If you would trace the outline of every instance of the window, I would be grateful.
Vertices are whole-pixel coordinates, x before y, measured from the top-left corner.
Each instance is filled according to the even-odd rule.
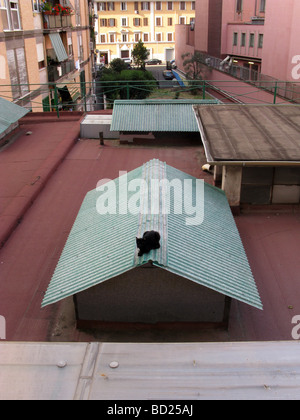
[[[162,10],[162,5],[161,1],[156,1],[155,4],[155,9],[158,11]]]
[[[173,9],[173,2],[172,1],[168,1],[167,4],[167,9],[168,11],[172,11]]]
[[[76,26],[81,26],[81,17],[80,4],[80,0],[75,0],[75,16]]]
[[[28,77],[24,47],[7,50],[7,59],[9,70],[10,77],[12,88],[13,99],[19,98],[27,93],[28,93]]]
[[[121,9],[122,11],[126,11],[127,9],[127,3],[125,2],[121,2]]]
[[[109,42],[111,43],[115,43],[115,33],[110,33],[109,36]]]
[[[233,34],[233,46],[237,46],[238,44],[238,34],[239,33],[235,32]]]
[[[104,2],[99,2],[98,5],[98,11],[106,11],[106,3]]]
[[[19,6],[18,1],[10,1],[11,17],[12,22],[12,26],[14,30],[18,30],[21,29],[20,19],[19,10]]]
[[[32,8],[33,12],[40,12],[40,6],[41,0],[32,0]]]
[[[249,39],[249,47],[254,47],[255,38],[255,34],[253,33],[251,33]]]
[[[139,42],[139,41],[141,38],[141,33],[139,32],[137,33],[135,33],[134,36],[134,42]]]
[[[174,18],[170,17],[168,19],[168,26],[172,26],[173,24],[173,19]]]
[[[237,13],[241,13],[242,11],[242,0],[236,0],[236,11]]]
[[[100,27],[106,27],[107,25],[107,19],[103,18],[101,18],[100,21]]]
[[[128,25],[128,18],[126,17],[122,17],[121,20],[121,26],[123,27],[127,27]]]
[[[191,4],[191,10],[195,10],[195,1],[192,1]]]
[[[181,16],[180,18],[179,16],[179,24],[181,25],[185,25],[186,23],[186,17]]]
[[[185,1],[181,1],[180,4],[180,10],[186,10],[186,2]]]
[[[134,10],[137,11],[138,11],[139,8],[138,3],[139,2],[134,2]]]
[[[173,41],[173,33],[167,33],[167,41],[170,41],[168,42]]]
[[[241,36],[241,46],[244,47],[245,47],[246,43],[246,33],[242,33]]]
[[[21,29],[21,24],[19,10],[19,1],[17,0],[14,1],[10,0],[0,0],[0,10],[3,26],[3,30],[8,30],[12,31]]]
[[[105,34],[101,34],[100,37],[100,43],[106,43],[106,35]]]
[[[110,11],[114,11],[115,10],[114,3],[115,2],[108,2],[107,5],[107,10]]]
[[[149,40],[149,34],[147,33],[143,33],[143,40],[144,42],[148,42]]]
[[[39,70],[41,70],[45,68],[46,66],[45,65],[45,61],[43,60],[38,62],[38,66]]]
[[[261,0],[260,3],[260,11],[261,13],[265,13],[266,1],[267,0]]]
[[[156,33],[156,41],[158,42],[162,41],[162,33]]]
[[[141,10],[146,10],[146,11],[150,10],[150,2],[141,2]]]
[[[113,18],[109,18],[108,21],[108,26],[111,27],[117,26],[115,24],[115,19]]]
[[[158,26],[162,26],[162,17],[156,17],[155,20],[155,25]]]
[[[133,25],[136,26],[140,26],[140,20],[141,22],[140,18],[133,18]]]
[[[128,34],[126,33],[122,33],[122,42],[124,43],[128,42]]]
[[[259,34],[258,41],[258,48],[263,48],[263,40],[264,36],[263,34]]]
[[[7,0],[0,0],[0,15],[2,20],[3,28],[4,31],[10,29],[10,23],[8,9],[7,4]]]
[[[143,26],[148,26],[148,18],[143,18]]]

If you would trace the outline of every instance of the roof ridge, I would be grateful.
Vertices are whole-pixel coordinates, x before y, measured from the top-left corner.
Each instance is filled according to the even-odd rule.
[[[166,193],[164,183],[161,183],[162,180],[167,178],[166,167],[166,163],[162,162],[158,159],[153,159],[143,164],[142,169],[142,179],[147,182],[141,184],[142,188],[140,192],[141,207],[143,210],[139,215],[137,234],[138,237],[142,237],[144,232],[152,230],[158,231],[162,240],[160,249],[153,250],[145,256],[139,257],[136,250],[134,257],[134,265],[140,265],[151,260],[156,262],[160,265],[167,266],[167,252],[168,218],[166,212],[164,209],[165,203],[165,195]]]

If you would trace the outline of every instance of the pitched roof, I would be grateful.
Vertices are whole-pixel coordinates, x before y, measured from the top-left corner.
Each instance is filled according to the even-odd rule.
[[[206,153],[207,159],[210,163],[220,161],[226,161],[293,162],[300,163],[300,105],[220,105],[218,106],[194,106],[195,111]]]
[[[178,100],[152,100],[115,100],[114,105],[111,129],[112,131],[135,132],[199,132],[199,130],[192,106],[194,105],[213,104],[220,103],[216,100]]]
[[[15,123],[29,112],[29,110],[15,104],[1,97],[0,98],[0,135],[6,131],[10,126],[11,125]]]
[[[206,287],[261,309],[262,305],[255,283],[239,234],[226,197],[223,191],[203,182],[204,202],[204,219],[199,212],[199,224],[190,225],[193,214],[189,206],[197,204],[197,210],[201,207],[201,189],[195,178],[158,160],[153,159],[142,166],[106,184],[104,192],[94,189],[86,195],[65,246],[43,301],[42,307],[89,288],[152,260],[153,264]],[[135,238],[141,236],[143,232],[153,229],[161,233],[161,248],[138,258]],[[151,183],[152,180],[167,180],[158,199],[155,193],[158,184]],[[104,200],[114,214],[99,214]],[[172,187],[168,189],[168,182],[178,187],[183,186],[182,194],[178,195]],[[134,209],[146,209],[139,212]],[[181,203],[183,194],[185,201]]]

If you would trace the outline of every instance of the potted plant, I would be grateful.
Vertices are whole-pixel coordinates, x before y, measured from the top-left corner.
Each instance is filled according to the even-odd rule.
[[[52,14],[52,4],[50,2],[42,1],[40,6],[41,10],[44,14],[48,15]]]

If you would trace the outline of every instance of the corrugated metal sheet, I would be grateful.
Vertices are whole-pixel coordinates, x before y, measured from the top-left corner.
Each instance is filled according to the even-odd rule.
[[[112,131],[135,132],[199,132],[197,121],[193,109],[193,105],[210,104],[220,103],[216,100],[133,100],[129,101],[125,100],[118,100],[114,102],[113,115],[111,129]]]
[[[196,400],[298,400],[300,393],[300,384],[299,341],[282,341],[276,342],[180,343],[16,343],[0,342],[0,400],[104,400],[99,412],[99,416],[108,414],[108,409],[128,407],[126,400],[143,400],[143,404],[130,404],[132,408],[141,409],[139,417],[136,412],[131,411],[131,417],[144,418],[144,409],[151,413],[152,400],[161,400],[162,413],[172,400],[185,400],[185,404],[180,404],[182,410],[186,406],[195,419],[203,409],[201,403],[197,404]],[[111,400],[125,401],[115,407]]]
[[[29,111],[29,110],[19,106],[0,97],[0,134],[4,133],[10,126],[12,124],[13,124],[26,115]]]
[[[186,197],[195,200],[196,188],[196,179],[155,159],[105,185],[105,195],[96,190],[89,192],[84,200],[43,301],[42,306],[51,304],[116,276],[150,260],[156,265],[209,288],[258,308],[263,308],[238,231],[225,195],[222,191],[208,184],[204,183],[204,218],[202,224],[189,226],[186,223],[187,212],[182,202],[182,214],[175,214],[172,188],[163,192],[158,214],[153,211],[133,212],[130,204],[137,203],[135,209],[150,208],[157,202],[150,200],[154,195],[150,188],[152,179],[166,179],[170,182],[176,178],[181,184],[190,179],[192,187]],[[143,231],[157,229],[161,235],[161,248],[138,258],[135,240],[136,236],[141,236]],[[96,206],[106,198],[106,207],[109,203],[116,214],[98,214]],[[149,191],[142,191],[143,183],[138,183],[129,191],[129,183],[144,180]],[[166,205],[166,198],[170,198],[170,213],[166,215],[161,214]],[[149,199],[145,204],[146,194]]]
[[[49,36],[56,55],[59,62],[61,62],[68,59],[68,56],[65,48],[59,33],[50,33]]]

